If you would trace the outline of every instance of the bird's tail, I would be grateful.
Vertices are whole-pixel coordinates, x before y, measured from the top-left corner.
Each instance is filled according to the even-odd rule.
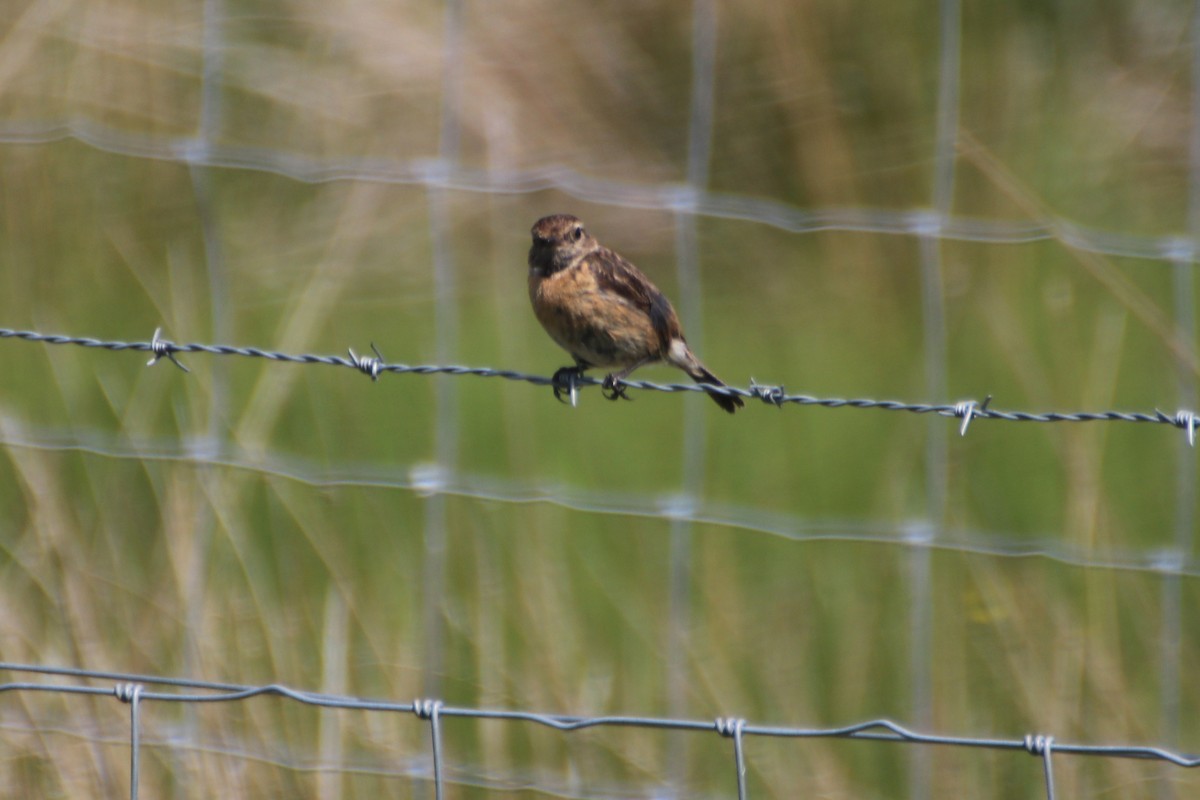
[[[718,386],[726,386],[726,384],[699,362],[693,358],[693,363],[685,370],[696,382]],[[745,405],[742,398],[735,395],[727,395],[714,392],[707,393],[722,409],[731,414]]]
[[[726,384],[704,366],[695,356],[682,338],[678,337],[672,340],[664,356],[667,362],[681,369],[697,382],[723,388]],[[708,394],[722,409],[731,414],[744,405],[743,399],[735,395],[727,395],[709,390]]]

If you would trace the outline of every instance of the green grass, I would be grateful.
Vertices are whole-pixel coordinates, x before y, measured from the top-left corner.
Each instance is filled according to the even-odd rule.
[[[634,403],[607,404],[591,389],[573,410],[539,387],[490,379],[383,375],[377,384],[348,370],[185,354],[189,375],[145,356],[3,341],[0,355],[0,660],[303,687],[407,702],[436,680],[447,704],[586,714],[735,716],[778,725],[835,726],[884,716],[912,723],[911,550],[901,544],[793,539],[750,527],[691,525],[685,648],[672,655],[669,518],[572,509],[561,495],[525,503],[468,492],[433,501],[411,488],[414,472],[437,458],[437,419],[450,415],[453,470],[478,484],[582,492],[622,508],[678,494],[685,471],[685,403],[704,420],[703,506],[744,509],[752,520],[862,523],[901,536],[911,520],[939,515],[948,528],[1069,549],[1097,560],[1173,544],[1181,433],[1165,426],[972,424],[878,411],[751,407],[730,419],[704,398],[631,391]],[[430,363],[439,353],[431,194],[421,186],[363,181],[305,182],[254,170],[208,170],[221,276],[214,295],[202,201],[187,166],[65,142],[0,145],[0,326],[127,340],[215,341],[295,352],[366,353],[373,341],[390,362]],[[798,235],[742,220],[698,219],[703,333],[686,317],[705,363],[732,384],[781,383],[792,393],[941,402],[993,394],[995,408],[1030,410],[1176,409],[1181,362],[1171,333],[1175,286],[1169,263],[1088,255],[1054,243],[940,243],[947,328],[946,397],[926,397],[919,246],[913,237],[840,231]],[[1049,212],[1099,231],[1154,236],[1186,231],[1190,75],[1189,8],[1126,2],[1092,8],[1024,3],[964,8],[956,215],[1015,220]],[[921,209],[930,203],[937,88],[936,3],[776,5],[721,5],[711,189],[810,208]],[[933,732],[1196,748],[1196,692],[1184,680],[1179,741],[1165,741],[1160,682],[1164,578],[1151,574],[935,549],[929,553]],[[524,2],[502,11],[467,3],[461,162],[497,171],[561,163],[590,176],[657,185],[684,179],[690,90],[690,9]],[[319,159],[421,159],[437,155],[442,96],[441,5],[226,3],[220,142]],[[0,10],[0,121],[88,119],[137,136],[193,135],[199,116],[203,24],[198,5],[113,2],[83,19],[43,4]],[[360,796],[408,792],[409,782],[355,767],[407,768],[428,752],[427,728],[407,716],[316,710],[266,698],[216,706],[146,705],[142,791],[149,796]],[[454,362],[547,374],[567,362],[529,313],[524,262],[530,224],[545,212],[571,211],[678,299],[674,214],[576,200],[557,192],[494,194],[447,190]],[[667,779],[673,735],[639,729],[560,733],[514,723],[446,721],[452,797],[543,796],[546,789],[652,795]],[[0,794],[79,797],[127,792],[127,709],[111,700],[9,693],[0,698]],[[911,749],[879,742],[747,740],[751,796],[907,797]],[[1040,793],[1040,763],[1018,753],[930,750],[934,794],[984,799]],[[1198,778],[1145,762],[1056,758],[1060,795],[1153,797],[1166,780],[1184,797]],[[715,736],[683,736],[688,796],[732,794],[731,743]],[[426,632],[426,527],[442,501],[446,519],[442,646],[434,653]],[[935,425],[947,430],[946,507],[927,509],[926,441]],[[178,452],[211,435],[233,460],[137,457],[139,442]],[[683,660],[682,709],[670,707],[667,662]],[[1196,583],[1183,578],[1184,631],[1195,630]],[[287,474],[384,476],[342,484],[297,480]],[[309,770],[334,742],[345,772]],[[471,785],[471,776],[533,785],[505,793]],[[1178,643],[1184,672],[1200,655],[1188,636]],[[680,375],[658,367],[636,377],[674,382]]]

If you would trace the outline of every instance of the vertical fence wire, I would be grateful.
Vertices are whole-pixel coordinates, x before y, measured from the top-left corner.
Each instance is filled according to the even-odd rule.
[[[939,42],[932,220],[919,238],[919,243],[926,392],[934,398],[945,395],[947,355],[941,257],[941,229],[953,203],[958,122],[961,37],[961,0],[941,0],[939,10]],[[924,547],[913,547],[910,556],[910,613],[909,626],[913,724],[923,728],[931,727],[932,668],[931,659],[933,620],[931,549]],[[926,514],[930,527],[923,534],[936,536],[944,521],[947,486],[947,444],[945,427],[931,423],[927,425],[926,464]],[[910,797],[923,798],[931,795],[932,760],[928,751],[915,748],[910,759]]]
[[[1182,594],[1183,582],[1177,575],[1163,574],[1161,581],[1161,625],[1159,656],[1159,702],[1161,718],[1161,740],[1168,745],[1177,745],[1180,729],[1180,671],[1182,623]],[[1162,800],[1171,800],[1175,794],[1170,780],[1164,772],[1163,779],[1159,781],[1157,795]],[[1177,522],[1185,517],[1182,507],[1177,504],[1176,517]],[[1177,491],[1177,500],[1181,501],[1187,492],[1181,489]],[[1177,527],[1175,540],[1182,538]]]
[[[672,716],[684,716],[687,706],[688,669],[687,662],[691,629],[692,588],[692,539],[693,527],[691,510],[702,489],[707,447],[705,421],[697,400],[683,403],[682,426],[680,496],[675,501],[680,505],[671,516],[669,533],[668,574],[668,648],[666,656],[667,706]],[[699,299],[694,290],[699,280],[697,257],[695,217],[685,210],[675,214],[677,274],[680,285],[680,310],[691,344],[700,352],[703,333]],[[674,791],[683,785],[687,773],[689,739],[676,735],[668,739],[667,769]],[[710,0],[696,0],[704,4]]]
[[[350,682],[347,668],[349,664],[349,634],[353,624],[352,615],[338,583],[334,582],[327,588],[322,625],[322,639],[320,669],[322,692],[331,695],[347,694]],[[322,764],[341,764],[345,754],[344,729],[341,715],[326,713],[318,716],[317,745]],[[341,775],[335,771],[322,770],[317,776],[317,795],[323,800],[338,800],[343,796]]]
[[[1189,33],[1191,46],[1190,95],[1191,104],[1190,115],[1187,240],[1171,255],[1175,321],[1180,341],[1186,342],[1190,352],[1194,347],[1196,328],[1196,309],[1193,259],[1200,241],[1200,0],[1194,3],[1192,22]],[[1177,746],[1181,733],[1181,645],[1184,628],[1183,582],[1178,576],[1163,574],[1162,581],[1160,668],[1160,711],[1162,718],[1162,739],[1169,746]],[[1173,563],[1182,563],[1190,556],[1194,543],[1197,468],[1194,450],[1181,440],[1176,446],[1177,458],[1174,537],[1168,559]],[[1178,371],[1179,408],[1194,408],[1197,400],[1196,376],[1186,363],[1180,363]],[[1175,793],[1171,781],[1165,777],[1158,784],[1158,795],[1161,800],[1173,800]]]
[[[945,396],[947,359],[940,246],[942,225],[952,208],[955,167],[954,143],[958,125],[961,0],[941,0],[936,149],[934,166],[932,226],[919,236],[926,387],[932,399]],[[692,90],[685,204],[681,202],[675,218],[681,308],[693,346],[704,357],[695,196],[707,186],[711,143],[717,20],[714,0],[694,0]],[[202,228],[211,294],[213,334],[220,341],[230,340],[226,276],[206,153],[220,131],[224,7],[221,0],[205,0],[201,116],[195,161],[189,165]],[[1172,259],[1176,324],[1189,343],[1195,335],[1194,251],[1200,231],[1200,0],[1193,23],[1192,118],[1189,221],[1190,243],[1186,253]],[[439,696],[443,638],[441,611],[445,565],[446,513],[445,495],[435,491],[427,501],[425,536],[425,692]],[[671,646],[667,668],[670,715],[678,718],[686,705],[684,653],[690,624],[691,522],[679,517],[672,519],[670,578]],[[910,639],[914,725],[930,729],[932,603],[930,547],[915,547],[910,564]],[[432,184],[428,190],[436,301],[437,360],[444,364],[454,356],[458,325],[447,190]],[[1163,578],[1161,697],[1166,741],[1176,743],[1180,725],[1180,638],[1182,634],[1182,585],[1179,576],[1168,572]],[[444,100],[439,154],[445,169],[458,158],[464,0],[446,0]],[[925,455],[927,525],[919,526],[919,537],[931,536],[942,525],[947,495],[946,432],[938,419],[931,419]],[[1181,436],[1176,497],[1174,555],[1182,560],[1194,545],[1196,458]],[[687,498],[701,491],[707,452],[704,422],[696,401],[685,404],[682,488]],[[439,476],[454,465],[457,448],[457,398],[449,375],[437,378],[436,465]],[[130,797],[137,799],[140,769],[140,687],[133,687],[129,695],[131,732]],[[430,724],[435,798],[441,800],[443,774],[439,701],[425,701]],[[214,365],[207,441],[219,443],[225,413],[223,382]],[[910,797],[931,796],[930,767],[926,748],[913,747]],[[732,726],[738,797],[746,797],[742,721]],[[1180,404],[1188,409],[1196,406],[1196,376],[1181,366],[1179,380]],[[1042,749],[1047,798],[1054,799],[1050,739]],[[672,769],[686,774],[686,751],[680,750]],[[194,642],[184,660],[200,663]],[[189,614],[201,612],[204,604],[191,601]],[[1160,782],[1164,796],[1171,797],[1170,781]],[[198,527],[212,531],[215,521]]]
[[[435,382],[435,430],[433,486],[425,502],[425,513],[422,585],[424,658],[422,684],[427,697],[441,697],[445,654],[445,621],[443,616],[448,528],[448,497],[440,490],[443,477],[452,472],[457,461],[458,396],[454,383],[442,374]],[[450,358],[456,350],[458,323],[456,292],[457,284],[451,244],[452,230],[447,189],[435,183],[427,191],[434,276],[436,353],[439,359]],[[444,8],[442,103],[438,148],[439,169],[447,170],[458,161],[461,135],[460,113],[465,5],[466,0],[446,0]],[[435,797],[441,800],[440,751],[435,735],[434,763]],[[437,724],[435,719],[432,723],[436,735]]]
[[[691,524],[689,520],[676,517],[671,520],[669,545],[668,626],[667,636],[668,646],[665,662],[666,702],[668,713],[674,716],[685,716],[688,703],[688,679],[687,656],[692,624],[691,605]],[[666,739],[665,769],[672,797],[682,797],[681,788],[686,785],[688,770],[690,738],[673,732]]]
[[[444,768],[442,752],[442,741],[440,720],[443,707],[443,703],[439,700],[433,699],[419,699],[413,702],[412,710],[421,720],[428,720],[430,728],[431,746],[432,772],[434,788],[434,800],[443,800],[444,788]]]
[[[208,286],[210,325],[214,336],[226,341],[233,338],[228,305],[228,288],[224,254],[211,178],[214,167],[207,165],[209,151],[220,141],[223,117],[224,54],[227,46],[226,12],[224,0],[205,0],[203,5],[202,62],[199,119],[196,135],[185,152],[200,231]],[[201,576],[208,572],[206,565],[216,539],[218,522],[210,503],[200,502],[197,520],[188,544],[190,569],[182,593],[185,598],[187,623],[183,635],[183,659],[186,674],[203,674],[204,670],[200,632],[204,630],[204,615],[207,608]],[[227,423],[227,364],[212,364],[209,380],[209,404],[203,445],[207,456],[218,459],[226,457],[223,431]],[[216,470],[206,469],[198,472],[200,487],[195,490],[215,497]],[[193,737],[200,727],[195,707],[187,706],[183,715],[183,726]]]
[[[140,698],[142,687],[138,685],[133,687],[130,698],[131,746],[131,763],[130,794],[131,800],[138,800],[140,780]]]
[[[1053,760],[1054,737],[1038,735],[1039,736],[1027,736],[1026,741],[1026,749],[1032,754],[1040,757],[1042,761],[1044,786],[1047,800],[1055,800],[1055,787],[1053,771]]]
[[[691,344],[703,358],[704,347],[701,274],[698,261],[698,232],[694,197],[707,187],[711,148],[717,19],[714,0],[694,0],[692,7],[692,56],[686,182],[675,217],[677,273],[680,309]],[[691,627],[692,585],[692,524],[687,514],[673,516],[670,525],[668,635],[669,645],[666,660],[667,706],[672,716],[683,716],[687,706],[687,664]],[[698,400],[684,403],[681,489],[686,504],[702,492],[707,455],[706,418]],[[688,772],[688,739],[677,734],[668,738],[666,764],[671,791],[678,797]]]
[[[116,698],[130,706],[130,768],[129,793],[131,800],[137,800],[139,795],[141,738],[140,727],[140,701],[144,687],[139,683],[118,683],[111,692]]]
[[[212,333],[218,340],[227,341],[231,339],[226,270],[211,183],[212,166],[207,166],[209,150],[220,141],[223,116],[222,107],[223,55],[226,45],[224,0],[204,0],[204,21],[199,125],[197,134],[187,151],[187,160],[201,229],[208,280]],[[213,365],[211,379],[211,399],[208,437],[210,441],[220,441],[217,433],[225,418],[225,371],[223,365]]]
[[[738,800],[747,800],[748,796],[746,785],[746,773],[744,756],[743,735],[746,722],[744,718],[717,718],[715,728],[720,735],[732,739],[737,796]]]

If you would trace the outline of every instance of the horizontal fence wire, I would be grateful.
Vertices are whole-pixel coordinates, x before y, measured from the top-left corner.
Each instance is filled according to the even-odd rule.
[[[730,195],[690,185],[650,184],[596,178],[559,165],[529,170],[471,169],[446,158],[328,158],[292,151],[224,145],[211,141],[215,125],[206,125],[198,137],[136,134],[79,117],[69,119],[0,122],[0,142],[18,145],[72,140],[99,151],[123,157],[158,160],[185,166],[260,171],[307,183],[354,181],[442,188],[485,194],[518,194],[552,189],[589,202],[746,221],[798,233],[838,231],[1014,245],[1050,241],[1084,252],[1143,259],[1169,268],[1197,262],[1194,238],[1186,233],[1159,237],[1098,230],[1049,213],[1016,220],[970,218],[945,212],[949,205],[935,202],[937,209],[838,208],[806,209],[771,199]],[[118,673],[0,663],[0,669],[72,679],[76,684],[0,683],[0,693],[28,691],[105,695],[130,705],[131,797],[138,797],[140,729],[145,723],[144,704],[236,702],[264,696],[321,707],[412,714],[429,726],[434,796],[440,800],[446,775],[441,733],[446,718],[491,719],[539,725],[566,732],[593,727],[648,728],[714,733],[732,740],[733,760],[729,794],[745,798],[746,739],[754,737],[838,738],[1026,752],[1041,760],[1047,799],[1054,800],[1053,754],[1159,760],[1182,767],[1198,766],[1200,759],[1153,747],[1059,744],[1052,735],[1031,734],[1020,739],[989,739],[925,735],[882,719],[834,729],[767,727],[734,717],[700,721],[643,717],[588,717],[452,707],[433,699],[399,703],[298,691],[278,684],[251,686]],[[661,392],[712,392],[759,400],[767,404],[891,410],[956,418],[963,436],[974,419],[1035,422],[1141,422],[1171,425],[1184,431],[1194,445],[1196,419],[1192,411],[1036,413],[990,409],[989,399],[936,404],[867,399],[821,398],[786,392],[782,386],[718,387],[625,380],[624,387]],[[354,368],[376,379],[381,373],[475,375],[561,388],[552,378],[513,371],[446,365],[387,364],[382,357],[295,355],[259,349],[197,344],[178,345],[155,336],[150,342],[116,342],[0,329],[0,337],[149,353],[185,368],[178,355],[193,353],[254,357],[289,363],[316,363]],[[942,546],[941,525],[913,524],[900,541],[915,546]],[[430,473],[410,477],[412,487],[435,492],[454,491],[454,475]],[[204,43],[206,66],[218,79],[206,82],[206,114],[219,102],[210,87],[218,85],[219,69],[209,65],[221,50],[217,37]],[[649,499],[657,515],[703,517],[686,499],[665,503]],[[1134,568],[1186,570],[1179,558],[1125,559]],[[573,402],[577,386],[601,385],[601,380],[583,377],[566,387]],[[1017,543],[1008,555],[1027,555],[1028,544]],[[109,686],[84,685],[84,680],[117,682]],[[957,98],[940,106],[948,112],[957,108]],[[942,57],[951,51],[943,38]],[[281,467],[294,469],[294,458]],[[940,87],[950,85],[943,74]]]
[[[349,180],[436,187],[479,193],[511,194],[556,189],[581,200],[755,222],[792,232],[839,231],[918,236],[972,242],[1020,244],[1051,240],[1082,251],[1172,263],[1196,263],[1197,252],[1187,236],[1150,237],[1090,229],[1060,217],[1019,220],[975,219],[920,209],[838,208],[810,210],[763,198],[742,198],[680,185],[648,185],[594,178],[565,167],[506,171],[472,169],[434,158],[407,161],[367,158],[327,159],[286,151],[222,146],[187,137],[139,136],[84,120],[0,124],[0,142],[15,144],[74,140],[106,153],[199,166],[262,171],[309,183]],[[441,797],[446,774],[441,732],[445,719],[499,720],[538,725],[565,732],[598,727],[641,728],[714,733],[732,740],[731,796],[746,797],[744,774],[748,737],[853,739],[921,745],[969,747],[1029,753],[1042,761],[1046,796],[1054,798],[1053,754],[1154,760],[1186,768],[1200,766],[1200,758],[1154,746],[1065,744],[1046,734],[1030,734],[1018,739],[977,738],[922,734],[883,718],[837,728],[807,728],[758,725],[739,718],[696,720],[630,716],[581,716],[449,706],[433,698],[404,703],[308,692],[274,684],[256,686],[99,671],[0,663],[1,670],[74,679],[74,685],[16,681],[0,684],[0,693],[31,692],[108,696],[130,705],[130,797],[137,798],[145,704],[237,702],[267,696],[313,706],[372,712],[408,712],[429,725],[435,797]],[[1194,445],[1196,422],[1194,412],[1024,412],[989,408],[989,399],[946,403],[912,403],[893,400],[828,398],[786,393],[783,386],[753,384],[746,388],[624,380],[623,387],[668,393],[705,391],[759,400],[767,404],[891,410],[956,418],[962,435],[976,418],[1023,422],[1127,422],[1165,424],[1183,430]],[[186,370],[178,354],[236,355],[297,364],[322,364],[352,368],[375,378],[384,373],[470,375],[526,382],[537,386],[559,386],[552,377],[484,367],[392,364],[376,357],[291,354],[251,347],[174,343],[155,336],[150,342],[128,342],[0,329],[0,338],[153,354],[152,364],[165,357]],[[1129,566],[1193,574],[1174,560]],[[584,376],[575,381],[580,386],[603,385],[601,380]],[[903,540],[916,545],[931,544],[918,533]],[[1008,555],[1056,555],[1045,551],[1019,552],[1019,548]],[[438,481],[432,481],[431,491],[454,491]],[[111,686],[94,686],[81,681],[111,681]]]
[[[805,543],[832,541],[933,549],[962,554],[1015,559],[1043,558],[1070,567],[1119,571],[1186,578],[1200,578],[1200,561],[1191,558],[1186,548],[1157,548],[1144,551],[1075,545],[1049,533],[1032,534],[935,524],[917,517],[900,523],[838,518],[813,519],[764,508],[717,502],[703,495],[589,489],[555,481],[521,480],[449,468],[426,462],[397,466],[364,463],[331,465],[297,456],[266,453],[245,447],[233,439],[190,436],[182,440],[137,438],[94,431],[27,426],[0,416],[0,445],[38,450],[76,452],[108,459],[129,459],[226,468],[280,478],[319,488],[351,487],[408,490],[422,496],[436,494],[508,504],[545,503],[583,513],[677,521],[735,529]]]
[[[523,194],[555,189],[582,201],[633,208],[691,213],[700,216],[753,222],[795,233],[831,231],[917,236],[978,243],[1020,244],[1055,240],[1072,249],[1106,255],[1169,262],[1196,262],[1198,255],[1192,239],[1185,234],[1157,237],[1097,230],[1058,216],[1021,220],[975,218],[940,214],[930,209],[839,208],[807,209],[767,198],[744,197],[705,190],[683,184],[646,184],[592,177],[565,166],[520,170],[477,169],[434,157],[403,160],[378,157],[327,158],[285,150],[225,145],[194,138],[129,133],[82,117],[69,120],[13,120],[0,122],[0,144],[47,144],[70,139],[110,154],[172,162],[189,166],[246,170],[274,174],[305,183],[353,181],[433,187],[487,194]]]
[[[783,386],[752,383],[749,388],[693,383],[659,383],[625,378],[615,382],[621,387],[669,393],[702,392],[753,399],[778,407],[791,404],[827,408],[875,409],[937,415],[961,419],[959,431],[963,436],[974,419],[1047,423],[1070,422],[1120,422],[1166,424],[1186,431],[1188,443],[1194,446],[1197,423],[1196,413],[1186,409],[1169,414],[1157,409],[1153,413],[1120,411],[1036,412],[989,409],[990,395],[982,402],[971,400],[948,403],[921,403],[863,398],[823,398],[800,394],[788,394]],[[248,357],[295,364],[319,364],[352,368],[368,375],[374,380],[384,373],[425,375],[442,374],[460,376],[492,377],[550,387],[568,392],[574,405],[577,386],[607,386],[604,380],[587,376],[571,377],[569,385],[552,377],[494,368],[451,365],[411,365],[385,362],[376,349],[376,356],[360,356],[350,350],[347,357],[310,354],[291,354],[259,348],[192,343],[179,344],[160,338],[160,330],[147,342],[128,342],[0,328],[0,338],[119,351],[149,352],[153,354],[150,366],[165,357],[186,372],[186,366],[175,357],[179,354],[199,353]]]
[[[0,662],[0,671],[67,678],[77,683],[14,681],[0,683],[0,693],[55,693],[65,695],[109,696],[130,706],[131,798],[137,798],[140,765],[141,727],[145,715],[144,704],[163,703],[204,704],[239,702],[261,697],[275,697],[315,707],[360,711],[409,713],[430,724],[432,771],[436,797],[440,797],[446,779],[446,754],[441,739],[442,723],[447,719],[495,720],[538,725],[567,733],[596,727],[653,729],[717,734],[732,740],[734,784],[739,800],[748,796],[745,784],[746,738],[758,737],[797,739],[845,739],[933,746],[977,748],[1028,753],[1042,760],[1046,794],[1050,800],[1054,797],[1052,755],[1064,755],[1151,760],[1186,768],[1200,767],[1200,756],[1158,747],[1126,744],[1106,745],[1060,742],[1050,735],[1033,733],[1017,738],[991,738],[927,734],[907,728],[891,720],[877,719],[834,728],[815,728],[757,724],[736,716],[703,720],[627,715],[586,716],[446,705],[439,699],[419,699],[403,702],[297,690],[281,684],[250,685],[117,672]],[[83,681],[111,681],[113,685],[97,686]]]

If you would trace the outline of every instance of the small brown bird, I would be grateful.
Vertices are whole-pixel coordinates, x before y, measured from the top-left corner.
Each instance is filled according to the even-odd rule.
[[[574,387],[573,381],[589,368],[616,368],[603,381],[609,400],[625,396],[620,382],[641,365],[662,361],[684,371],[697,382],[717,386],[726,386],[696,358],[685,341],[676,312],[661,291],[634,265],[593,238],[577,217],[558,213],[538,220],[533,226],[528,279],[529,294],[536,317],[555,342],[572,356],[576,366],[560,368],[554,375],[556,397],[562,384]],[[742,398],[709,391],[709,396],[729,414],[744,405]]]

